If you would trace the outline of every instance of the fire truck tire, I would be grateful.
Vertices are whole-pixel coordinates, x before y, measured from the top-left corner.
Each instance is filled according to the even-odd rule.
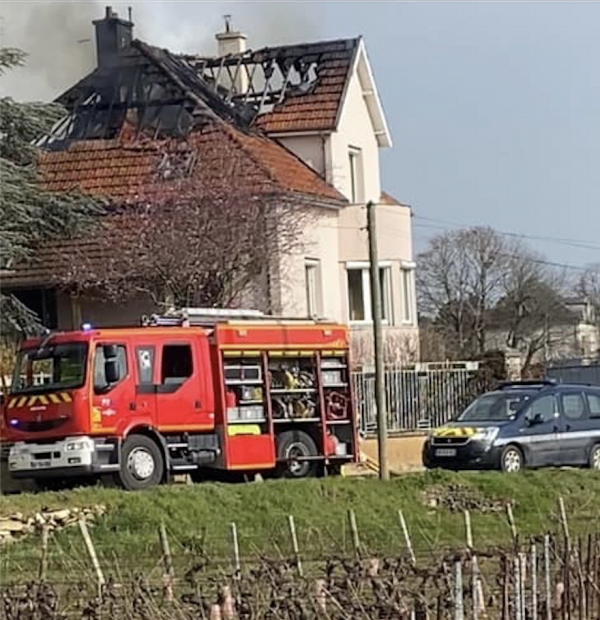
[[[290,478],[301,478],[314,476],[317,473],[319,464],[317,460],[295,460],[295,458],[302,457],[314,457],[318,456],[318,451],[315,443],[311,436],[302,431],[296,430],[282,432],[277,438],[277,458],[279,462],[278,468],[278,472],[281,477]]]
[[[121,451],[121,468],[117,476],[119,484],[127,490],[139,490],[160,484],[163,480],[165,467],[163,454],[160,448],[154,440],[146,435],[132,434],[123,443]]]

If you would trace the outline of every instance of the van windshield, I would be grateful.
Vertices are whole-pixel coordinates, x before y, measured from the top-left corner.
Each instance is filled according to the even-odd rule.
[[[28,393],[39,393],[59,389],[69,389],[81,387],[85,380],[87,349],[87,343],[66,343],[68,344],[49,345],[39,349],[30,349],[22,351],[19,355],[15,368],[11,390],[11,394]]]
[[[527,403],[537,394],[533,391],[514,390],[512,391],[500,391],[487,393],[481,396],[471,403],[459,417],[458,421],[507,421],[513,418],[523,407]]]

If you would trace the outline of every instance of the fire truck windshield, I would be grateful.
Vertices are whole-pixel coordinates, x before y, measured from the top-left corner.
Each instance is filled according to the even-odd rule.
[[[66,343],[68,344],[49,345],[39,349],[29,349],[21,351],[18,357],[13,378],[11,393],[40,393],[60,389],[69,389],[81,387],[85,380],[87,352],[87,343]]]

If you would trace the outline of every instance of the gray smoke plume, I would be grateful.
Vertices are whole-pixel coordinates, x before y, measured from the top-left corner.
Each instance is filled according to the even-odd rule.
[[[173,51],[211,55],[216,54],[215,33],[223,30],[223,14],[232,15],[232,28],[242,30],[248,37],[248,46],[252,48],[315,40],[321,37],[320,27],[308,15],[309,4],[277,4],[273,2],[169,2],[165,1],[129,3],[93,0],[64,2],[53,1],[3,0],[0,10],[1,46],[6,47],[17,47],[28,53],[27,66],[7,72],[0,81],[3,96],[10,96],[18,100],[51,100],[82,78],[95,66],[95,35],[91,20],[100,19],[104,15],[105,5],[109,4],[125,19],[128,15],[128,5],[132,6],[134,36],[154,45],[168,48]]]

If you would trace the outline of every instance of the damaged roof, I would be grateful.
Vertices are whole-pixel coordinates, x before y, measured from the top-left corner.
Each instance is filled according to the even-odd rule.
[[[285,133],[299,131],[333,131],[337,126],[345,92],[360,45],[361,38],[354,38],[303,44],[289,45],[265,48],[224,57],[210,58],[183,56],[184,60],[198,72],[213,89],[224,89],[229,100],[246,105],[253,105],[255,112],[254,124],[269,133]]]
[[[344,197],[311,168],[289,150],[252,127],[252,105],[232,101],[213,88],[182,58],[139,41],[135,41],[120,55],[118,63],[98,68],[58,98],[70,113],[40,144],[44,150],[40,160],[42,181],[47,189],[55,191],[83,190],[97,195],[134,200],[142,185],[146,192],[172,181],[172,176],[206,177],[207,182],[216,182],[223,171],[209,164],[221,158],[219,151],[236,152],[235,187],[240,190],[289,192],[322,201],[342,204],[346,202]],[[176,155],[186,161],[174,167],[168,164]]]

